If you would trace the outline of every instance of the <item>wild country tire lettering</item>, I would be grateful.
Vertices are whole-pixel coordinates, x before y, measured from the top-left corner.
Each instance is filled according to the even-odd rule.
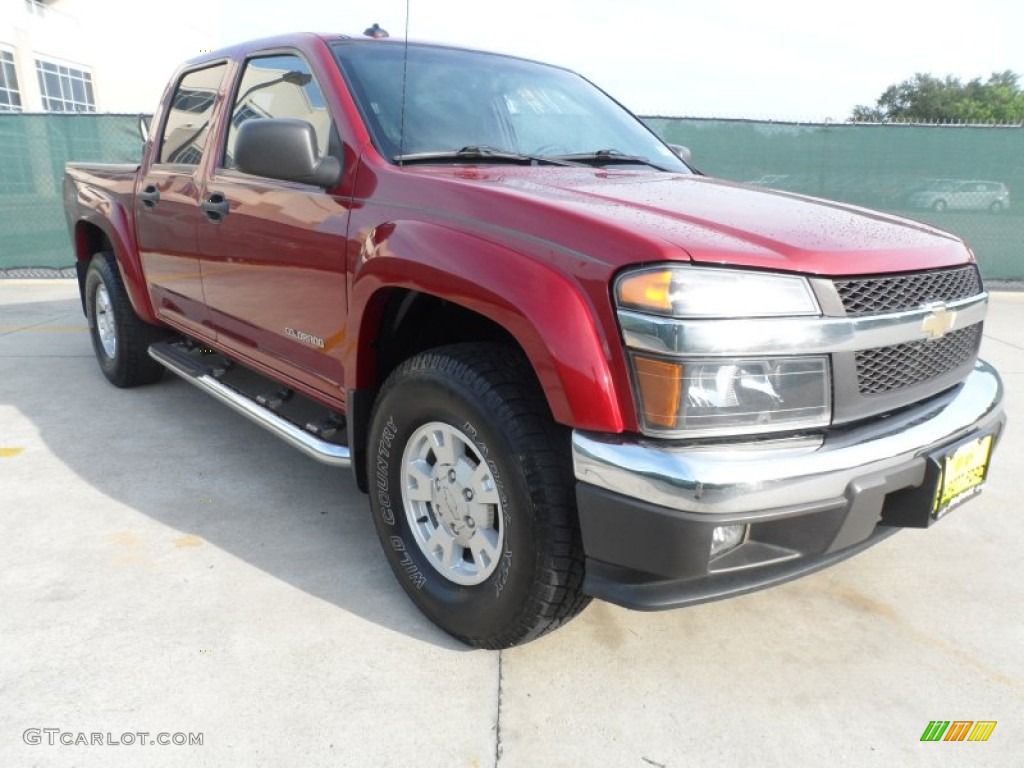
[[[378,448],[376,463],[376,471],[378,494],[378,500],[381,510],[381,517],[387,525],[394,526],[395,521],[389,491],[388,471],[391,445],[397,432],[397,427],[391,415],[384,426]]]
[[[382,519],[388,526],[394,526],[395,520],[389,490],[388,472],[391,446],[397,431],[393,416],[389,416],[382,432],[377,452],[376,469],[378,496]],[[412,559],[401,538],[396,535],[390,535],[389,543],[393,550],[401,554],[400,566],[410,579],[411,583],[420,590],[426,582],[426,578]]]
[[[389,536],[389,541],[394,551],[403,554],[400,563],[401,567],[409,577],[412,583],[417,589],[421,589],[427,581],[418,566],[412,559],[401,538],[395,535]]]

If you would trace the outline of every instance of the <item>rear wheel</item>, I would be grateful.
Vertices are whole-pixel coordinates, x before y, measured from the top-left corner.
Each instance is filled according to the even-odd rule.
[[[989,211],[993,213],[997,213],[1003,210],[1003,203],[1000,201],[993,201],[989,207]]]
[[[88,269],[85,282],[85,300],[90,334],[96,358],[103,373],[116,386],[126,388],[158,381],[162,376],[164,368],[148,356],[148,348],[151,343],[167,336],[167,331],[144,322],[135,314],[112,253],[102,252],[93,256]]]
[[[412,601],[438,626],[469,645],[496,650],[529,641],[567,622],[590,601],[582,592],[583,558],[576,512],[567,430],[554,424],[531,368],[517,351],[494,345],[464,343],[419,354],[399,366],[382,388],[372,419],[370,445],[372,478],[371,503],[375,524],[390,565]]]

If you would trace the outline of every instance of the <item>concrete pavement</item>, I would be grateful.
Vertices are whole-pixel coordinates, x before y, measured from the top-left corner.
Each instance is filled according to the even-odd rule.
[[[835,568],[772,590],[679,611],[644,615],[597,602],[566,628],[529,645],[499,654],[465,649],[436,629],[405,598],[380,553],[366,502],[346,473],[317,464],[173,376],[155,386],[122,392],[109,385],[96,368],[73,280],[0,281],[0,766],[618,766],[1019,765],[1024,743],[1024,527],[1021,516],[1024,434],[1015,416],[1024,405],[1024,293],[995,294],[982,354],[999,367],[1007,386],[1011,426],[997,453],[985,494],[927,531],[906,531]],[[920,743],[924,728],[933,720],[997,720],[986,743]],[[162,734],[202,734],[202,745],[148,744]],[[64,740],[131,740],[133,744],[59,744]]]

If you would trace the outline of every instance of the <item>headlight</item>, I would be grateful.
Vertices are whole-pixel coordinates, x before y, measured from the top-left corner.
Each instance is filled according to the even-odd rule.
[[[693,436],[749,434],[826,426],[829,422],[831,401],[829,363],[825,356],[763,359],[721,360],[661,359],[635,353],[632,357],[644,431],[648,433]]]
[[[779,356],[777,349],[772,356],[728,357],[728,339],[736,335],[737,319],[756,324],[762,317],[820,317],[821,311],[807,278],[773,273],[673,265],[628,270],[615,282],[615,299],[623,327],[631,328],[629,353],[642,431],[648,435],[681,438],[778,432],[825,427],[831,422],[831,378],[829,358],[825,355]],[[723,342],[721,357],[670,351],[699,325],[702,338],[721,327]],[[653,320],[648,334],[636,329],[644,327],[644,314],[673,318]]]
[[[734,270],[681,266],[644,269],[626,273],[616,282],[616,298],[619,308],[683,318],[720,318],[817,315],[821,312],[806,279],[798,276]]]

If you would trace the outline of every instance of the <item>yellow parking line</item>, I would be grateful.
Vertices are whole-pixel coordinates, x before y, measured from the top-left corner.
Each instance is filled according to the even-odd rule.
[[[25,449],[22,447],[0,447],[0,458],[10,458],[16,456],[21,453]]]

